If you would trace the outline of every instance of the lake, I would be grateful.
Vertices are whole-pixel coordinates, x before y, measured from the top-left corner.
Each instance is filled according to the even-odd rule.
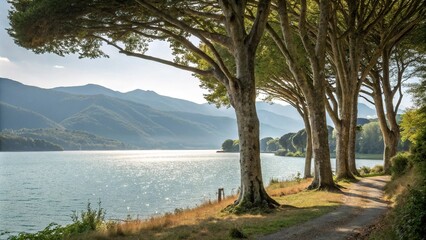
[[[217,199],[216,190],[223,186],[226,195],[236,193],[240,184],[239,171],[239,153],[217,153],[213,150],[148,150],[146,151],[90,151],[60,152],[0,152],[0,233],[6,231],[15,234],[22,231],[29,232],[39,231],[52,222],[63,224],[70,223],[72,212],[85,210],[89,201],[95,209],[99,200],[106,211],[106,219],[144,218],[173,211],[177,208],[194,207],[206,201]],[[261,154],[263,176],[266,186],[271,178],[286,179],[293,178],[298,171],[303,175],[304,158],[280,157],[269,154]],[[383,164],[381,160],[357,160],[357,167]],[[332,165],[336,163],[333,158]]]

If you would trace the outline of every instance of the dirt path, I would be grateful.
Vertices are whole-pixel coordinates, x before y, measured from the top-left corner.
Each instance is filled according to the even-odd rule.
[[[304,240],[317,239],[337,240],[346,239],[356,239],[362,229],[374,223],[385,213],[388,208],[387,202],[383,200],[383,189],[385,184],[390,180],[390,176],[376,176],[378,177],[362,178],[359,182],[351,184],[349,189],[343,189],[345,195],[343,200],[345,204],[332,212],[307,222],[303,224],[284,229],[276,233],[259,238],[262,240],[292,239]]]

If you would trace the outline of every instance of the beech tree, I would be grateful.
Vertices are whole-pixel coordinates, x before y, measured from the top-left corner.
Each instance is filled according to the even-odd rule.
[[[9,32],[17,44],[38,53],[52,52],[63,56],[67,54],[78,54],[82,57],[94,58],[107,56],[102,49],[103,44],[110,45],[125,55],[158,62],[170,66],[189,71],[202,76],[214,77],[226,91],[230,103],[235,110],[239,132],[241,187],[239,197],[233,206],[235,210],[261,207],[274,207],[279,205],[276,201],[269,197],[264,188],[261,171],[259,145],[259,122],[256,111],[255,100],[256,96],[254,67],[256,50],[263,33],[270,9],[270,0],[253,1],[232,1],[226,0],[212,1],[206,0],[202,1],[181,0],[169,1],[129,0],[67,0],[40,0],[36,1],[12,0],[13,8],[9,15],[11,26]],[[145,54],[150,42],[156,40],[168,41],[175,57],[173,61]],[[201,58],[206,62],[206,66],[198,68],[184,59],[188,52]],[[231,70],[225,63],[223,56],[218,46],[231,56],[236,68]],[[247,22],[246,15],[252,16],[252,20]],[[196,38],[201,44],[194,43]]]

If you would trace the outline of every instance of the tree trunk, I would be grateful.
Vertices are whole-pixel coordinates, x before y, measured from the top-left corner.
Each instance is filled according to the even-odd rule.
[[[383,156],[384,168],[384,172],[388,174],[390,173],[391,165],[391,158],[397,154],[397,149],[399,138],[399,134],[395,134],[395,132],[391,131],[387,131],[389,132],[383,133],[384,139],[384,152]]]
[[[328,140],[328,131],[327,127],[324,100],[324,95],[320,95],[316,98],[311,97],[307,97],[309,112],[312,136],[312,147],[314,156],[315,170],[315,174],[314,179],[308,189],[316,189],[334,191],[339,191],[333,180],[333,178],[330,161],[330,156]]]
[[[336,126],[337,133],[336,138],[336,177],[338,180],[343,179],[350,179],[354,176],[350,173],[348,163],[349,136],[349,128],[350,123],[349,119],[341,119],[340,122],[340,126]]]
[[[348,159],[348,163],[349,171],[355,176],[360,176],[356,166],[356,159],[355,155],[356,149],[356,143],[357,123],[358,106],[357,97],[359,96],[356,96],[355,102],[352,106],[351,119],[350,123],[349,136],[349,140]]]
[[[264,187],[261,169],[259,131],[259,122],[256,110],[256,96],[254,70],[254,53],[247,47],[241,46],[236,50],[235,55],[237,70],[236,78],[232,85],[230,85],[228,91],[232,106],[234,107],[236,114],[238,127],[240,152],[240,164],[241,180],[240,193],[238,199],[234,204],[231,211],[242,212],[255,208],[273,208],[280,205],[276,201],[271,198],[266,192]]]
[[[382,78],[378,72],[372,72],[371,76],[372,76],[373,97],[376,107],[376,111],[378,118],[384,142],[384,146],[383,161],[384,172],[388,174],[390,173],[391,162],[390,161],[392,157],[396,155],[399,138],[400,138],[399,127],[396,121],[396,113],[393,106],[393,96],[390,84],[390,69],[389,71],[390,65],[389,61],[390,59],[390,49],[384,49],[382,52],[382,68],[383,74]]]
[[[306,146],[305,161],[304,174],[304,178],[308,178],[312,177],[311,171],[312,153],[312,138],[311,127],[309,121],[309,117],[306,115],[309,114],[305,111],[306,112],[303,118],[305,124],[306,136],[306,141],[307,145]]]

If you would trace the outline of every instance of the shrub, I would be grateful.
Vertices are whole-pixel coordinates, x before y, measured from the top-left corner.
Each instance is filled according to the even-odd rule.
[[[371,173],[378,173],[376,174],[380,173],[383,173],[384,171],[384,167],[381,165],[376,165],[372,168],[371,169]]]
[[[423,239],[426,235],[426,228],[424,227],[424,223],[426,220],[426,194],[425,187],[424,184],[422,188],[416,189],[409,189],[408,195],[404,197],[404,201],[400,203],[398,208],[396,208],[395,215],[395,229],[399,239]]]
[[[391,168],[392,176],[395,177],[401,176],[405,171],[407,168],[409,162],[408,157],[409,156],[405,153],[399,153],[391,159],[391,164],[392,162]]]
[[[370,168],[366,166],[361,166],[363,167],[359,168],[359,173],[362,175],[366,175],[370,173],[371,171],[371,169]]]
[[[87,206],[87,210],[86,212],[82,211],[80,216],[82,216],[79,218],[75,211],[73,212],[72,219],[74,223],[71,225],[74,225],[76,229],[75,233],[76,232],[80,233],[88,231],[95,230],[104,222],[105,212],[103,208],[101,208],[101,202],[97,202],[99,207],[96,211],[96,209],[92,209],[91,206],[90,201]]]

